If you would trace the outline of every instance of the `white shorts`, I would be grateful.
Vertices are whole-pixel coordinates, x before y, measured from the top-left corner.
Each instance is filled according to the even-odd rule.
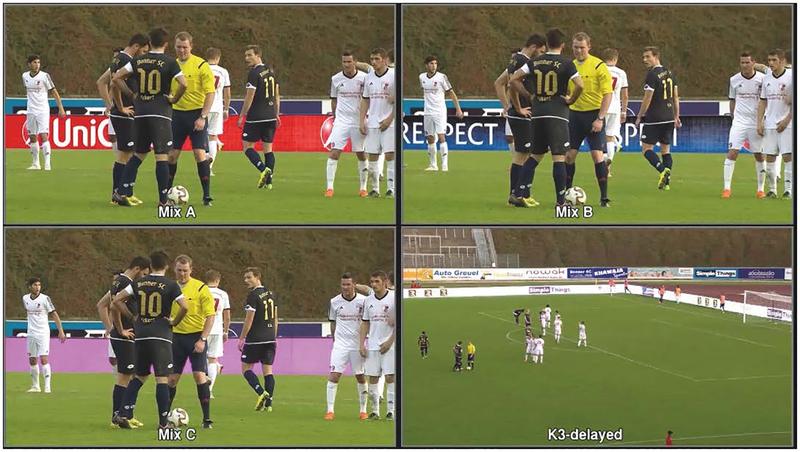
[[[395,371],[395,349],[393,345],[386,353],[381,354],[379,350],[369,350],[368,353],[365,364],[365,372],[367,376],[378,377],[382,375],[394,375]]]
[[[545,328],[546,326],[546,322],[547,324],[546,320],[541,320],[540,323],[542,328]]]
[[[615,137],[621,140],[621,115],[618,113],[607,113],[605,120],[605,135]]]
[[[557,328],[554,330],[554,334],[557,335],[561,335],[562,331],[561,332],[561,328]]]
[[[551,314],[546,314],[545,317],[545,319],[548,323],[551,319]]]
[[[541,350],[535,350],[533,353],[534,356],[541,356],[543,355],[543,351]]]
[[[331,351],[330,360],[330,372],[343,373],[348,363],[350,364],[351,371],[353,375],[357,375],[364,374],[364,369],[365,359],[360,354],[359,350],[348,350],[338,349],[334,347]]]
[[[109,338],[108,345],[108,357],[111,358],[116,358],[116,356],[114,352],[113,347],[111,343],[111,341]]]
[[[30,111],[27,115],[26,125],[29,135],[36,135],[45,133],[49,133],[49,126],[50,116],[49,112],[41,113],[30,113]]]
[[[331,147],[331,149],[343,150],[346,145],[349,138],[351,145],[351,150],[354,152],[363,152],[364,146],[365,136],[360,133],[359,126],[355,125],[341,125],[335,121],[327,142]]]
[[[425,136],[432,136],[446,133],[447,119],[446,113],[439,115],[424,115],[424,130]]]
[[[208,358],[219,358],[223,356],[223,334],[210,334],[207,339],[207,354]]]
[[[792,142],[793,138],[793,128],[789,127],[780,133],[775,129],[766,129],[762,144],[762,153],[769,155],[778,155],[791,154],[793,151],[793,146]]]
[[[223,130],[224,120],[222,112],[209,112],[207,131],[208,135],[223,135]]]
[[[28,335],[27,338],[27,352],[30,357],[49,356],[50,336],[32,336]]]
[[[532,347],[526,347],[526,354],[531,355],[533,354],[534,350],[534,348]]]
[[[755,127],[750,128],[733,125],[729,132],[728,145],[728,149],[735,149],[737,150],[741,149],[746,141],[749,143],[748,151],[756,153],[761,152],[762,142],[762,137],[758,135]]]
[[[579,340],[586,340],[586,335],[584,334],[585,335],[580,335],[579,333]]]
[[[395,151],[395,129],[393,125],[382,132],[379,128],[368,128],[364,144],[364,150],[369,154],[380,154]]]

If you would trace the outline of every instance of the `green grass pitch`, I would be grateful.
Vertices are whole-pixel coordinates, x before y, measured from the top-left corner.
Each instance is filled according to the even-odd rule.
[[[657,187],[658,175],[639,152],[618,153],[614,160],[609,186],[610,208],[599,208],[599,192],[592,162],[588,152],[581,152],[578,158],[574,185],[582,187],[588,194],[588,205],[594,206],[592,218],[556,219],[554,209],[555,200],[551,156],[547,155],[536,171],[532,195],[542,205],[531,209],[511,208],[508,203],[510,152],[482,152],[450,151],[448,172],[425,172],[428,163],[426,151],[406,151],[403,156],[405,166],[403,176],[403,219],[405,223],[418,224],[446,223],[453,224],[550,224],[554,223],[649,224],[788,224],[792,222],[792,201],[756,198],[756,175],[752,156],[743,152],[738,159],[732,183],[732,198],[725,200],[721,199],[724,154],[674,154],[673,174],[670,191],[659,191]],[[784,185],[779,182],[779,191]]]
[[[598,445],[592,442],[548,441],[547,428],[623,429],[623,445],[646,447],[663,445],[667,430],[673,430],[675,446],[791,446],[793,439],[792,326],[749,317],[744,325],[740,316],[689,305],[663,304],[635,295],[553,296],[408,300],[403,310],[402,412],[403,430],[401,440],[404,445],[490,445],[583,446]],[[511,310],[526,307],[537,312],[547,304],[562,314],[564,325],[561,343],[556,345],[550,330],[545,337],[544,365],[524,363],[524,327],[515,325]],[[453,372],[453,347],[457,340],[471,340],[477,347],[475,370]],[[424,329],[430,337],[430,356],[421,360],[415,339]],[[589,348],[576,348],[578,322],[586,321]],[[538,316],[534,316],[534,333],[539,335]]]
[[[202,417],[194,383],[189,374],[182,377],[173,406],[186,409],[190,417],[189,427],[197,429],[196,441],[165,442],[157,440],[156,426],[157,422],[154,379],[149,378],[139,395],[134,416],[146,425],[138,430],[121,430],[110,426],[111,396],[114,380],[111,374],[60,374],[54,369],[52,394],[24,392],[30,385],[30,376],[23,373],[5,373],[5,406],[6,412],[4,446],[64,447],[101,446],[134,447],[243,446],[252,447],[277,446],[395,446],[395,424],[390,421],[361,421],[358,417],[358,402],[354,378],[345,375],[339,382],[335,421],[325,421],[325,376],[276,376],[274,412],[254,412],[255,394],[240,374],[221,375],[215,385],[211,409],[214,429],[206,430],[199,428]]]
[[[190,194],[190,204],[195,207],[197,218],[157,219],[158,198],[154,169],[154,156],[148,156],[139,169],[135,194],[146,203],[141,206],[129,208],[110,205],[112,153],[101,151],[53,151],[51,172],[25,170],[31,164],[28,150],[7,150],[6,155],[6,223],[13,224],[270,224],[392,224],[395,218],[394,199],[363,199],[358,196],[358,177],[355,155],[342,155],[337,173],[335,197],[324,198],[327,154],[323,153],[277,153],[274,190],[257,189],[258,173],[241,152],[221,152],[213,170],[211,189],[214,205],[209,208],[202,206],[202,192],[193,155],[185,151],[180,158],[175,184],[185,186]]]

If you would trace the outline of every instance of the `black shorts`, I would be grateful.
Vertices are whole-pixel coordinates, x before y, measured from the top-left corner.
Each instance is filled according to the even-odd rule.
[[[605,150],[605,122],[603,119],[603,124],[599,132],[592,132],[592,123],[598,118],[599,110],[585,111],[574,111],[570,110],[569,119],[569,141],[571,145],[571,149],[579,149],[585,138],[588,142],[590,150]]]
[[[252,364],[260,361],[263,364],[272,365],[274,361],[276,353],[276,342],[270,342],[272,343],[250,344],[245,344],[243,350],[242,349],[241,361],[245,363]]]
[[[111,345],[116,357],[117,365],[116,363],[118,373],[128,375],[134,374],[136,370],[136,357],[135,344],[133,340],[111,338]]]
[[[655,145],[659,143],[668,145],[672,145],[672,140],[674,129],[674,122],[667,122],[669,123],[657,124],[645,124],[642,129],[641,142],[646,144]]]
[[[550,152],[554,155],[565,155],[570,146],[569,139],[569,122],[563,119],[551,118],[544,117],[542,118],[534,118],[533,123],[533,133],[537,138],[533,148],[533,154],[541,155]]]
[[[171,120],[163,117],[153,116],[137,117],[134,122],[135,144],[134,150],[138,153],[146,153],[150,151],[150,147],[152,144],[155,154],[168,154],[172,147],[172,131]]]
[[[126,152],[131,152],[134,150],[135,142],[135,121],[133,117],[119,116],[114,115],[109,117],[115,132],[117,141],[117,149]]]
[[[190,362],[191,366],[193,372],[203,372],[207,373],[207,343],[204,343],[204,350],[200,353],[195,353],[194,350],[195,343],[201,338],[201,332],[187,334],[179,333],[173,333],[172,354],[172,359],[174,366],[171,373],[176,374],[182,374],[187,358]]]
[[[245,122],[242,134],[242,141],[251,142],[263,141],[265,143],[273,143],[276,130],[277,122],[276,120],[265,120],[267,121],[255,122]]]
[[[514,139],[514,148],[516,152],[525,153],[531,153],[533,146],[533,129],[531,119],[521,119],[518,117],[507,117]]]
[[[202,149],[209,152],[208,127],[208,121],[206,121],[203,129],[199,130],[194,130],[194,124],[201,114],[203,109],[184,111],[174,110],[173,113],[172,127],[173,141],[172,148],[176,150],[181,149],[187,137],[189,138],[193,149]]]
[[[151,371],[151,366],[156,377],[167,377],[172,371],[173,366],[172,359],[172,345],[169,341],[157,338],[151,338],[137,340],[135,345],[136,365],[136,375],[142,376],[149,375]]]
[[[420,346],[420,350],[423,352],[427,352],[428,348],[428,346],[426,345],[424,346]]]
[[[475,357],[475,355],[473,354],[468,354],[467,360],[470,361],[474,361]]]

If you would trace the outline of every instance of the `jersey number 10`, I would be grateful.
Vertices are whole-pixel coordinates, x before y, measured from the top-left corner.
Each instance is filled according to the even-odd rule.
[[[556,95],[558,87],[557,73],[553,71],[550,71],[544,74],[538,69],[533,71],[536,77],[537,84],[536,89],[536,94],[540,96],[542,95],[551,96]]]
[[[139,78],[139,94],[146,94],[157,95],[161,90],[161,73],[156,69],[151,70],[148,74],[144,69],[138,68]]]
[[[143,290],[138,292],[140,299],[140,316],[154,318],[161,314],[162,306],[162,298],[160,293],[156,292],[152,293],[148,296]]]

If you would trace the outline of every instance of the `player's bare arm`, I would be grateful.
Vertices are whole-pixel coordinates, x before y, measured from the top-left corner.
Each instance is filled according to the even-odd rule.
[[[495,92],[498,99],[500,101],[503,108],[503,115],[505,115],[510,105],[506,92],[508,85],[509,78],[508,71],[504,70],[497,78],[494,83]]]
[[[242,129],[246,117],[252,104],[256,90],[256,87],[246,89],[245,97],[243,105],[242,110],[237,121],[237,126]]]
[[[451,88],[447,93],[453,102],[456,110],[456,116],[461,120],[464,116],[462,109],[461,109],[459,101],[454,89]]]
[[[330,321],[331,337],[333,340],[334,342],[335,340],[336,321]]]
[[[113,326],[110,316],[111,296],[109,291],[107,291],[96,304],[100,318],[103,323],[107,335]]]
[[[355,284],[355,291],[360,294],[363,295],[367,296],[371,293],[371,289],[369,286],[361,284]]]
[[[226,342],[228,339],[228,333],[231,321],[230,312],[230,310],[231,309],[227,308],[223,310],[223,342]]]
[[[131,76],[131,72],[127,71],[126,66],[117,70],[112,76],[112,81],[113,85],[112,92],[120,93],[117,95],[115,94],[113,98],[118,110],[127,116],[133,116],[135,110],[131,107],[125,107],[123,104],[121,95],[123,94],[134,99],[137,94],[130,90],[125,82],[125,80]]]
[[[62,102],[62,100],[58,91],[56,88],[52,88],[49,92],[49,94],[55,98],[57,104],[58,110],[58,116],[63,119],[66,115]]]
[[[777,122],[776,126],[776,130],[780,133],[784,131],[788,126],[792,119],[792,100],[788,100],[789,110],[787,114],[781,119]]]
[[[531,114],[530,108],[522,108],[518,96],[524,96],[529,99],[532,98],[533,95],[527,91],[522,82],[522,78],[527,75],[523,69],[518,70],[512,75],[509,83],[512,90],[511,97],[511,102],[517,112],[525,116],[530,116]]]
[[[124,291],[117,293],[112,302],[112,310],[116,310],[127,318],[134,318],[134,314],[128,309],[126,302],[130,296],[127,292]]]
[[[215,98],[215,92],[210,92],[205,95],[203,107],[202,108],[200,117],[195,120],[194,126],[194,130],[201,130],[204,128],[207,121],[206,119],[208,115]]]
[[[96,82],[99,94],[105,105],[104,115],[108,116],[112,107],[113,107],[113,101],[109,89],[111,82],[111,74],[110,69],[106,69],[104,73],[100,76]]]
[[[273,309],[274,329],[274,333],[276,339],[278,336],[278,324],[277,307],[273,305]]]
[[[179,310],[175,317],[169,320],[170,326],[175,326],[179,324],[183,319],[188,311],[188,308],[185,301],[183,296],[181,296],[173,301],[179,305]]]
[[[623,87],[625,88],[621,88],[620,93],[621,106],[620,117],[621,123],[624,124],[627,118],[627,113],[629,98],[628,87]]]
[[[384,342],[381,344],[380,349],[380,354],[384,354],[394,345],[396,329],[393,329],[391,336]]]
[[[652,100],[654,90],[645,90],[640,108],[635,121],[635,125],[638,127],[640,124],[642,119],[646,114]]]
[[[61,343],[64,343],[66,340],[66,335],[65,335],[61,321],[57,311],[53,310],[50,314],[52,318],[56,325],[58,332],[58,337]]]
[[[736,106],[736,102],[735,99],[730,99],[729,102],[729,115],[731,118],[732,121],[734,118],[734,114]]]
[[[366,121],[366,117],[369,106],[369,98],[362,97],[360,105],[360,110],[359,114],[360,118],[359,124],[360,122],[359,129],[361,134],[366,136],[367,132]]]
[[[678,91],[678,86],[674,86],[673,89],[674,111],[675,128],[680,128],[682,125],[680,118],[680,101]]]
[[[276,85],[275,88],[275,109],[276,123],[276,127],[280,127],[281,123],[280,114],[280,105],[281,101],[280,92],[280,85]]]
[[[114,326],[121,336],[125,337],[129,339],[134,339],[135,335],[132,329],[125,330],[122,323],[122,319],[120,311],[116,309],[112,303],[110,313],[112,322]]]
[[[764,136],[764,116],[766,111],[767,103],[766,99],[761,98],[763,99],[759,99],[757,113],[756,117],[757,119],[757,132],[759,136]]]
[[[223,120],[227,120],[229,116],[229,111],[231,99],[231,90],[230,86],[223,87]]]
[[[359,351],[362,357],[367,357],[367,352],[365,344],[365,341],[369,331],[370,325],[370,321],[362,319],[360,326],[359,337]]]
[[[239,338],[238,344],[238,348],[241,352],[243,350],[245,341],[248,334],[252,326],[255,314],[255,310],[247,310],[245,314],[245,318],[242,329],[241,334]]]
[[[357,70],[367,73],[369,73],[371,68],[371,65],[367,63],[363,62],[357,62],[355,63]]]
[[[206,317],[203,330],[201,334],[201,340],[196,341],[194,349],[195,353],[202,353],[206,342],[202,338],[207,338],[209,336],[215,320],[215,314]]]
[[[185,92],[188,86],[185,77],[181,74],[175,77],[178,83],[178,86],[175,94],[167,96],[168,101],[172,104],[178,103]],[[213,95],[212,100],[213,102]]]

